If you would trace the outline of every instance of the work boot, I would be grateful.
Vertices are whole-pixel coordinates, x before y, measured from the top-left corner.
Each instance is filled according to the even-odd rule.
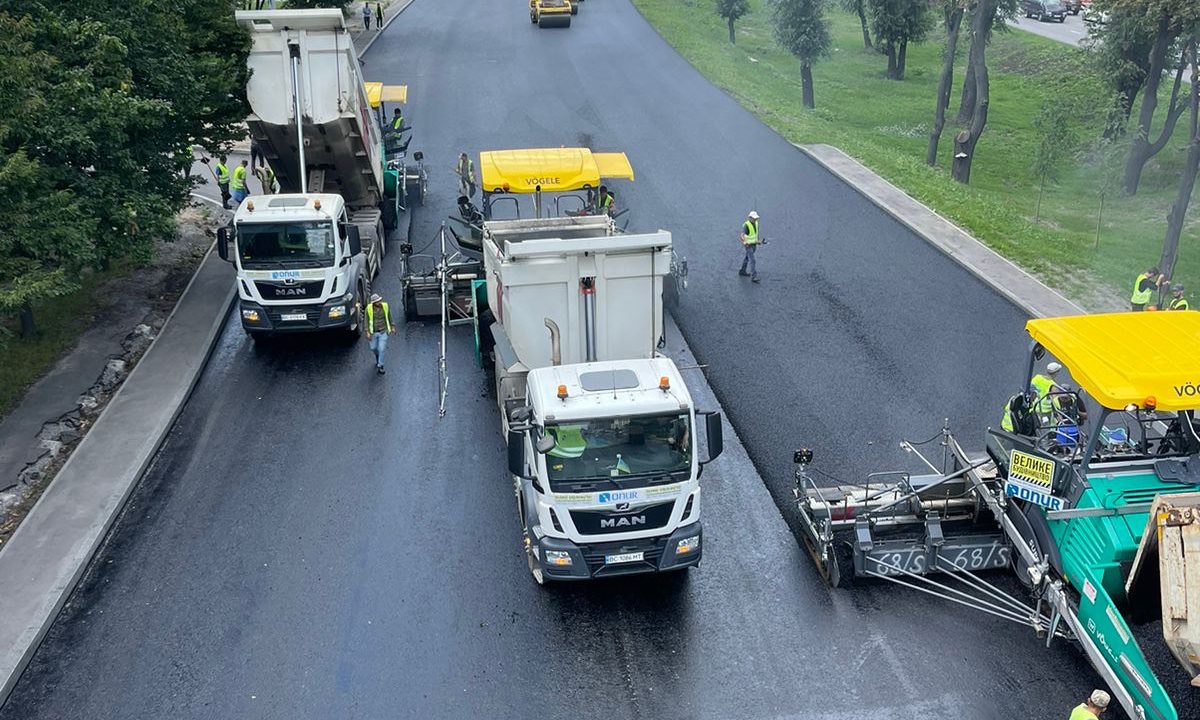
[[[381,375],[386,373],[385,368],[381,366],[377,366],[377,373]]]
[[[744,267],[743,268],[739,270],[738,275],[741,276],[749,276],[750,274],[746,271]]]
[[[760,283],[760,279],[757,275],[753,275],[755,276],[752,276],[751,281],[754,283]]]

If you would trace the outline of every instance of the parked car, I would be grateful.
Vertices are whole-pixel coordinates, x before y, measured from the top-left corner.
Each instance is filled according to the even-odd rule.
[[[1022,0],[1022,9],[1026,18],[1035,18],[1043,22],[1051,21],[1064,22],[1067,12],[1067,6],[1060,0]]]
[[[1064,3],[1068,12],[1072,15],[1079,15],[1083,9],[1090,4],[1087,0],[1064,0]]]

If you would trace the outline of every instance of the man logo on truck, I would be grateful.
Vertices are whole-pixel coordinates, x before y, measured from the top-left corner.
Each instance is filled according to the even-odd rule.
[[[603,529],[607,528],[630,527],[634,527],[647,524],[645,515],[637,516],[626,516],[610,518],[602,518],[599,526]]]

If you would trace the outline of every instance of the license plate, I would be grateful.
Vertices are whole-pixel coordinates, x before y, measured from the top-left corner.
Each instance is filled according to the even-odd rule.
[[[281,316],[282,321],[303,321],[307,319],[306,313],[286,313]]]
[[[605,560],[606,564],[618,564],[642,561],[644,558],[644,552],[637,552],[633,553],[629,553],[613,555],[608,555]]]

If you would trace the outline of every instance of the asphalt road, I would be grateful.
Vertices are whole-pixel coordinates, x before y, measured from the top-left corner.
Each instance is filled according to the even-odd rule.
[[[417,213],[412,240],[420,250],[452,207],[454,158],[459,150],[584,144],[629,153],[639,179],[617,189],[634,228],[668,227],[691,265],[691,287],[676,316],[749,455],[735,442],[705,476],[706,555],[702,568],[686,575],[539,590],[526,575],[495,409],[464,332],[451,334],[449,414],[436,420],[436,328],[410,323],[392,346],[387,376],[374,376],[366,347],[302,337],[257,349],[232,324],[151,471],[9,701],[0,720],[111,718],[812,718],[1061,718],[1097,680],[1070,648],[1043,649],[1031,633],[888,585],[828,592],[789,533],[790,450],[801,443],[816,448],[819,469],[847,479],[904,463],[898,439],[928,437],[949,417],[968,441],[978,439],[1021,374],[1022,318],[1013,307],[822,170],[705,81],[667,46],[624,0],[588,0],[569,31],[535,29],[521,6],[426,0],[415,3],[367,54],[366,77],[410,84],[409,116],[432,171],[431,205]],[[761,286],[737,277],[736,227],[751,206],[760,211],[769,243],[760,253]],[[699,406],[716,404],[699,371],[689,371]],[[395,298],[394,252],[378,288]]]
[[[1068,15],[1063,23],[1051,22],[1043,22],[1036,19],[1027,18],[1020,14],[1011,21],[1012,25],[1026,31],[1068,44],[1079,46],[1088,38],[1090,25],[1083,21],[1083,14],[1078,15]]]

